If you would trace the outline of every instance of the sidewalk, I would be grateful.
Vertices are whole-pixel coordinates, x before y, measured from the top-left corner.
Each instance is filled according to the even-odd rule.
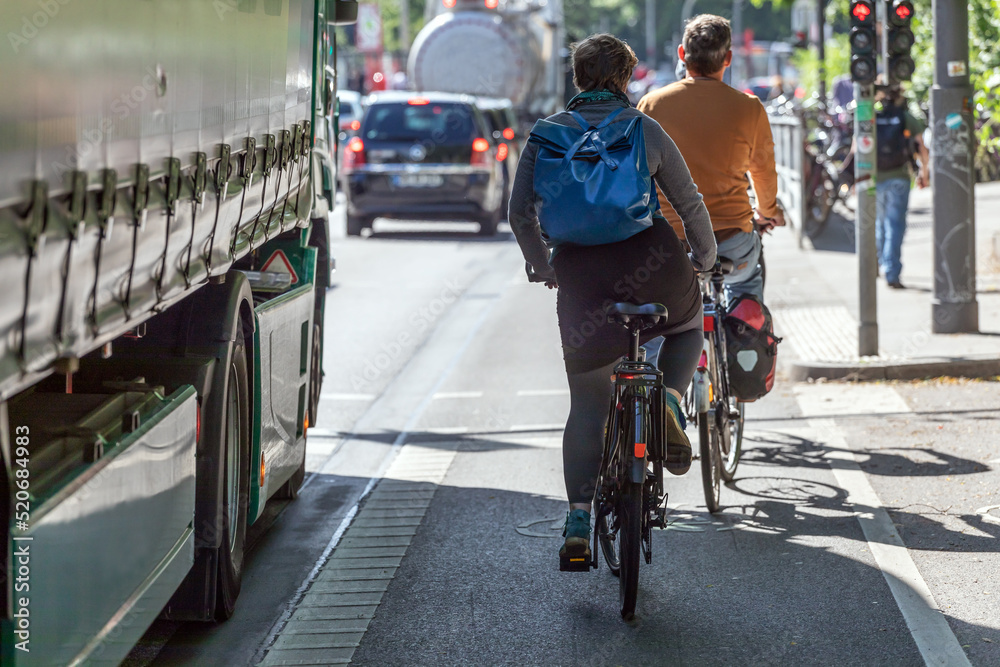
[[[846,209],[836,208],[822,235],[798,249],[792,229],[779,229],[765,239],[767,270],[765,300],[774,317],[777,334],[785,337],[778,362],[794,381],[814,378],[871,380],[884,379],[912,379],[936,376],[982,377],[1000,375],[1000,183],[987,183],[976,187],[977,294],[980,334],[931,334],[932,266],[933,227],[930,189],[911,191],[907,230],[902,252],[904,290],[891,290],[881,278],[877,284],[877,297],[880,355],[858,358],[858,271],[854,245],[854,218]]]

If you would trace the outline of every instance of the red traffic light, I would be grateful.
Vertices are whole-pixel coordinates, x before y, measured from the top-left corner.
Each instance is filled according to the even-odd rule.
[[[851,12],[855,19],[861,22],[867,22],[873,13],[872,6],[866,2],[855,2],[851,8]]]
[[[914,9],[912,2],[909,0],[895,0],[891,5],[892,10],[888,17],[891,24],[900,27],[906,27],[913,17]]]

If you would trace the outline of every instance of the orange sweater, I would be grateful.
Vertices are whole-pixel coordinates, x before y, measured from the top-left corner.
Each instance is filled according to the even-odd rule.
[[[777,212],[776,196],[777,188],[773,138],[766,112],[757,97],[737,91],[721,81],[704,78],[687,78],[648,94],[641,99],[636,108],[658,122],[679,148],[709,212],[717,238],[722,241],[739,231],[751,231],[753,214],[747,191],[746,172],[750,172],[757,199],[757,207],[762,216],[773,217]],[[663,212],[680,237],[684,238],[679,218],[661,193],[659,197]]]

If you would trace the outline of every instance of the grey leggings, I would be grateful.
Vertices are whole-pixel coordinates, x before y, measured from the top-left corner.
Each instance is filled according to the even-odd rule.
[[[595,370],[568,375],[571,405],[563,441],[563,466],[568,499],[572,504],[587,504],[592,503],[603,450],[604,430],[608,415],[613,385],[608,381],[616,363]],[[657,360],[657,366],[663,373],[663,385],[682,394],[686,391],[696,369],[703,346],[703,332],[700,326],[702,314],[698,312],[698,328],[664,336]]]

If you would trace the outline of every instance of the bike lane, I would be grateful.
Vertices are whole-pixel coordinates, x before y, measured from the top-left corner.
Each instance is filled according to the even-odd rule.
[[[786,383],[748,410],[746,454],[733,486],[723,490],[723,512],[713,517],[705,511],[697,461],[689,474],[668,480],[671,528],[654,533],[653,565],[641,567],[638,621],[628,625],[619,618],[617,581],[604,568],[584,574],[559,573],[556,555],[564,512],[561,472],[561,424],[568,407],[554,323],[552,295],[531,285],[507,288],[463,358],[462,367],[475,372],[452,374],[440,389],[402,451],[442,453],[451,458],[447,470],[430,493],[418,500],[422,515],[385,584],[356,649],[343,657],[355,664],[920,664],[924,661],[858,519],[858,509],[831,469],[823,415],[804,414],[793,386]],[[411,479],[404,470],[396,470],[394,485]],[[315,636],[312,643],[335,642]]]

